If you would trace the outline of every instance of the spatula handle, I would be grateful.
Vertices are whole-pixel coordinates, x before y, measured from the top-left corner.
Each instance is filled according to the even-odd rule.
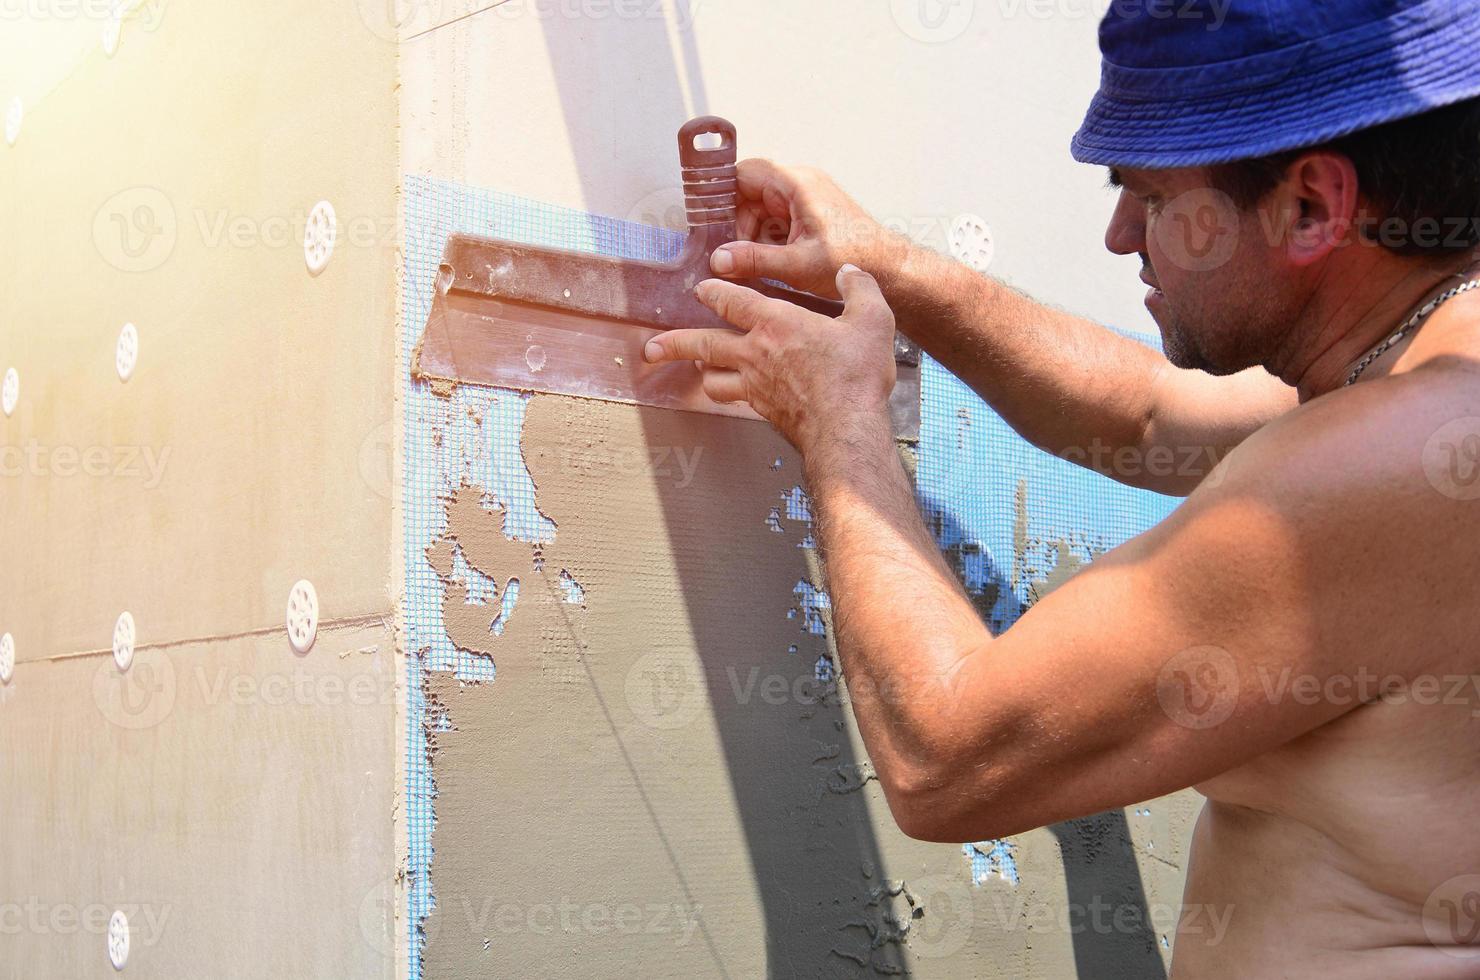
[[[737,172],[737,152],[736,129],[731,122],[716,116],[702,116],[688,121],[679,131],[679,153],[688,222],[691,230],[706,229],[710,240],[719,243],[736,238]],[[719,136],[718,146],[702,148],[697,144],[700,136]]]

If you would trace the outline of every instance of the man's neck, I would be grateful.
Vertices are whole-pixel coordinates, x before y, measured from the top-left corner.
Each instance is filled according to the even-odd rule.
[[[1403,325],[1423,304],[1457,282],[1455,275],[1474,267],[1475,255],[1466,255],[1448,263],[1420,263],[1373,252],[1367,262],[1337,271],[1329,267],[1313,289],[1310,302],[1300,320],[1321,325],[1315,330],[1292,331],[1290,344],[1279,351],[1266,368],[1296,389],[1302,403],[1344,385],[1355,363]]]

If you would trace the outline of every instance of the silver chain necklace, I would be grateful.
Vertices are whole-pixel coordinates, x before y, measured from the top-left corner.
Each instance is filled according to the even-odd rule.
[[[1424,305],[1394,333],[1381,342],[1361,359],[1351,371],[1343,386],[1349,386],[1356,382],[1372,363],[1419,327],[1442,305],[1455,297],[1480,286],[1480,279],[1472,279],[1439,295]]]

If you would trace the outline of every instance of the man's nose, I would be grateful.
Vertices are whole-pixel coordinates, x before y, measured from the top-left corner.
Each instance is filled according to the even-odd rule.
[[[1107,249],[1114,254],[1123,255],[1142,253],[1146,251],[1146,228],[1144,207],[1130,194],[1122,190],[1106,231],[1105,242]]]

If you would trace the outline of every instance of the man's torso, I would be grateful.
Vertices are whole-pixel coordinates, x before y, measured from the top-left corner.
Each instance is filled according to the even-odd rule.
[[[1480,978],[1480,842],[1471,825],[1480,808],[1480,333],[1480,303],[1457,304],[1393,359],[1392,378],[1410,372],[1426,386],[1409,437],[1370,451],[1412,455],[1412,475],[1392,486],[1394,520],[1405,522],[1403,549],[1374,548],[1369,560],[1382,565],[1392,587],[1353,600],[1381,612],[1411,640],[1413,657],[1401,676],[1364,667],[1364,650],[1352,649],[1348,677],[1322,680],[1269,670],[1256,679],[1263,697],[1343,699],[1354,708],[1331,722],[1197,786],[1209,799],[1196,829],[1184,903],[1188,908],[1175,947],[1174,976],[1198,980],[1221,977]],[[1426,582],[1451,584],[1426,608]],[[1361,536],[1372,516],[1355,516],[1350,533]],[[1227,919],[1226,933],[1209,929],[1210,916]],[[1474,595],[1474,602],[1455,601],[1455,584]]]

